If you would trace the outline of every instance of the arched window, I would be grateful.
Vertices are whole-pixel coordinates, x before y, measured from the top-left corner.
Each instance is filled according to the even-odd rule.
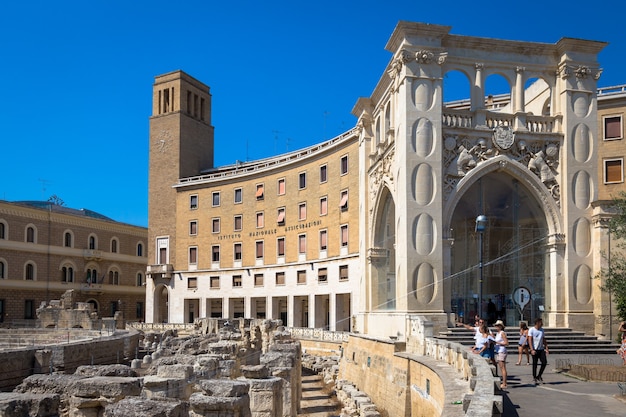
[[[110,272],[109,270],[109,284],[112,285],[119,285],[119,273],[120,272],[111,270]]]
[[[91,250],[95,250],[97,247],[96,237],[92,235],[93,236],[89,236],[89,249]]]
[[[137,256],[143,256],[143,247],[142,243],[138,243],[137,246]]]
[[[95,269],[90,269],[92,268],[88,269],[87,268],[86,277],[86,283],[90,284],[94,284],[98,283],[98,279],[97,270]]]
[[[6,265],[4,261],[2,260],[0,260],[0,279],[4,279],[6,276]]]
[[[35,280],[35,267],[33,263],[30,262],[26,264],[25,268],[25,272],[24,279],[27,280]]]
[[[73,243],[72,234],[69,232],[65,232],[64,237],[64,246],[67,247],[73,247]]]
[[[115,238],[114,237],[111,241],[111,252],[113,253],[117,253],[118,251],[118,240]]]
[[[7,237],[7,227],[4,221],[0,221],[0,239],[6,239]]]
[[[35,243],[35,228],[32,226],[28,226],[26,230],[26,242],[33,243]]]
[[[74,270],[72,266],[71,265],[67,265],[62,267],[62,282],[74,282]]]
[[[143,274],[140,272],[138,272],[136,278],[136,286],[143,286],[144,281]]]

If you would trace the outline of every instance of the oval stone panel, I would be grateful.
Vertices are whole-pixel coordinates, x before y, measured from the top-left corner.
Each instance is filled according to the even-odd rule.
[[[429,164],[424,163],[417,166],[415,170],[413,178],[414,184],[413,183],[414,198],[417,204],[421,206],[426,206],[433,200],[435,187],[435,183],[434,172]]]
[[[574,222],[573,229],[573,240],[574,248],[576,253],[581,256],[585,256],[589,254],[591,247],[591,225],[589,221],[585,218],[581,218]]]
[[[572,102],[574,114],[579,117],[584,117],[589,113],[590,107],[590,103],[589,94],[580,92],[573,94]]]
[[[590,301],[591,297],[591,287],[592,289],[591,280],[591,271],[588,266],[583,264],[576,268],[573,279],[574,287],[573,285],[574,292],[574,296],[577,301],[582,304],[586,304]]]
[[[435,272],[432,266],[427,263],[421,263],[416,269],[413,275],[413,289],[415,292],[415,296],[418,302],[422,304],[428,304],[432,301],[435,291],[435,283],[436,281]]]
[[[582,123],[577,125],[574,129],[573,134],[573,145],[572,149],[573,155],[575,160],[579,162],[585,162],[589,159],[591,155],[592,145],[592,138],[589,129],[587,125]]]
[[[432,105],[432,81],[425,79],[418,79],[413,82],[413,99],[416,110],[423,111],[429,110]]]
[[[413,128],[413,149],[417,155],[424,158],[431,154],[434,144],[433,136],[434,136],[432,123],[427,119],[421,118],[415,121]]]
[[[423,213],[418,216],[415,220],[414,231],[414,247],[416,248],[416,252],[421,255],[427,255],[431,253],[435,244],[435,226],[434,221],[430,215]]]
[[[581,209],[585,209],[589,206],[591,198],[591,192],[592,188],[591,183],[591,179],[589,175],[586,171],[579,171],[574,175],[572,183],[572,194],[573,202],[577,208]]]

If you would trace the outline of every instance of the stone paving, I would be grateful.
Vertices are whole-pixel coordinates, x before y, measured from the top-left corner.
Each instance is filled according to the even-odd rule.
[[[582,380],[558,371],[555,366],[559,359],[566,359],[574,363],[604,363],[608,360],[614,360],[615,366],[621,366],[619,357],[610,355],[598,355],[594,357],[587,355],[548,355],[548,365],[543,375],[544,384],[535,386],[532,375],[532,366],[526,366],[523,361],[521,366],[515,366],[517,355],[510,356],[507,365],[508,375],[508,390],[503,392],[504,408],[503,416],[512,417],[550,417],[555,416],[578,417],[601,416],[626,416],[626,397],[622,396],[616,382],[594,382]]]

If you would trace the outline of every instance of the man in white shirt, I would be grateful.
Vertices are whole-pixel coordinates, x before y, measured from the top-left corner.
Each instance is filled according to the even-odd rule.
[[[530,328],[528,332],[528,341],[530,348],[530,352],[533,359],[532,372],[535,385],[543,383],[542,375],[547,364],[547,360],[546,355],[549,353],[547,344],[545,338],[544,331],[542,327],[543,322],[541,318],[536,318],[534,327]],[[541,365],[538,373],[537,372],[537,367],[538,361],[541,361]]]

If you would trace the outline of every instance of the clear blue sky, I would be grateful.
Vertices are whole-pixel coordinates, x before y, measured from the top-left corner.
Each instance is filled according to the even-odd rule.
[[[384,47],[399,19],[452,26],[452,34],[554,43],[564,36],[610,42],[599,58],[604,71],[599,86],[626,84],[626,37],[623,32],[626,7],[623,0],[608,0],[600,2],[503,2],[457,1],[435,2],[387,0],[336,1],[195,1],[89,0],[29,1],[4,1],[0,7],[0,200],[46,200],[54,193],[69,207],[91,209],[119,221],[147,227],[148,122],[154,76],[180,68],[211,87],[216,146],[215,161],[217,165],[257,159],[305,147],[337,135],[355,125],[351,110],[358,98],[370,95],[391,56]]]

